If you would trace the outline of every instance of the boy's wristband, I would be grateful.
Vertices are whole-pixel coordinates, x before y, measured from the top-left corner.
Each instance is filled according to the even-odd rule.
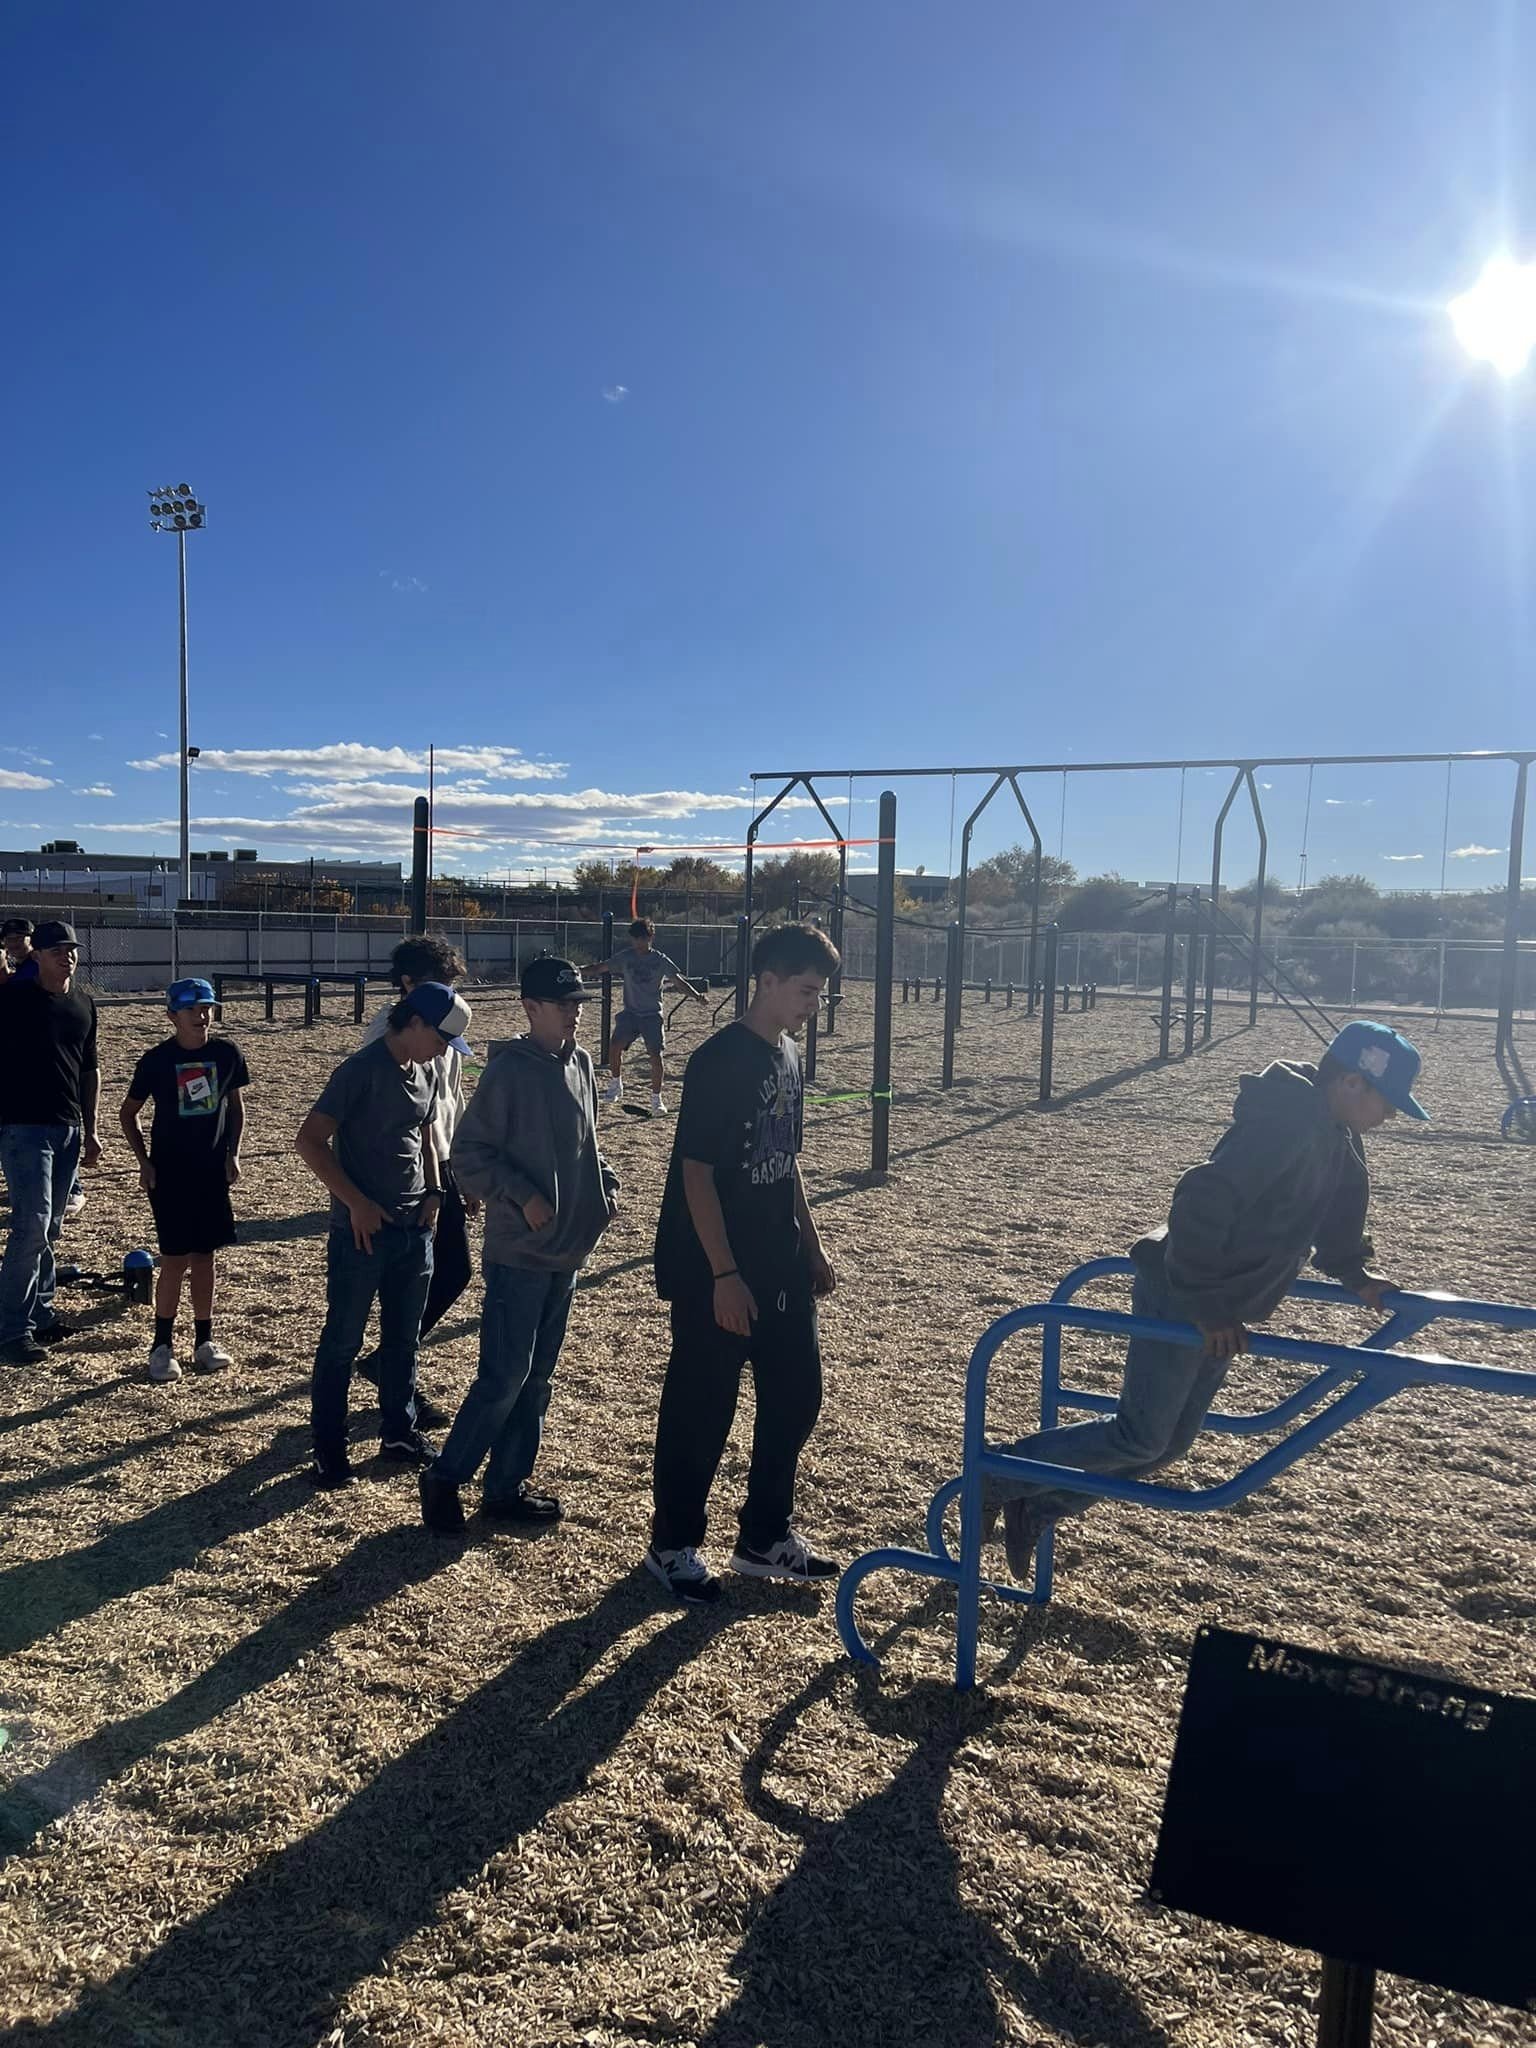
[[[739,1269],[733,1267],[722,1272],[713,1274],[713,1279],[718,1282],[730,1277],[736,1277],[739,1273]]]

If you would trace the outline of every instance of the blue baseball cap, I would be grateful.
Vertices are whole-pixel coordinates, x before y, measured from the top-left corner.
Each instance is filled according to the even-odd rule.
[[[1329,1047],[1329,1057],[1344,1070],[1361,1073],[1394,1108],[1414,1120],[1429,1122],[1429,1114],[1411,1093],[1422,1064],[1417,1048],[1396,1030],[1377,1022],[1356,1019],[1342,1028]]]
[[[217,1000],[213,986],[206,979],[187,977],[178,980],[168,987],[166,1003],[167,1011],[174,1012],[204,1004],[215,1005]]]
[[[446,984],[428,981],[416,984],[402,1000],[403,1006],[435,1028],[449,1047],[468,1059],[473,1057],[472,1050],[464,1036],[472,1022],[472,1011],[467,1002]]]

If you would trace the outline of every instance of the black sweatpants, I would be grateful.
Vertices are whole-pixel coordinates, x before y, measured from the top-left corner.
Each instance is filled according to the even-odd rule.
[[[711,1295],[671,1303],[672,1349],[661,1399],[655,1455],[653,1540],[658,1550],[700,1545],[705,1535],[708,1496],[734,1420],[743,1366],[752,1365],[755,1413],[748,1492],[739,1517],[741,1542],[756,1551],[768,1550],[789,1532],[798,1459],[819,1414],[823,1387],[815,1300],[800,1292],[771,1296],[754,1289],[759,1313],[749,1340],[730,1334],[715,1322]]]

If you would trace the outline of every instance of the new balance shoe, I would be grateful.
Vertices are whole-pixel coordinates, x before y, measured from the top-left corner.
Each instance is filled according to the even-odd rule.
[[[430,1465],[419,1473],[418,1479],[423,1523],[427,1529],[440,1534],[459,1534],[465,1530],[466,1522],[457,1485],[435,1473]]]
[[[170,1346],[162,1344],[154,1347],[149,1355],[148,1374],[151,1381],[164,1384],[182,1379],[182,1367],[172,1352]]]
[[[827,1582],[839,1576],[841,1568],[836,1562],[813,1552],[794,1531],[790,1530],[782,1540],[765,1551],[757,1551],[739,1542],[730,1561],[731,1570],[743,1576],[803,1583]]]
[[[676,1598],[688,1604],[708,1604],[718,1600],[722,1589],[720,1582],[693,1546],[685,1546],[674,1549],[658,1549],[653,1543],[644,1560],[646,1569]]]
[[[623,1097],[623,1084],[621,1078],[610,1076],[604,1083],[599,1093],[599,1100],[601,1104],[609,1105],[621,1102]]]
[[[228,1369],[233,1363],[232,1355],[216,1341],[211,1338],[196,1346],[192,1362],[195,1370],[201,1373],[212,1373]]]

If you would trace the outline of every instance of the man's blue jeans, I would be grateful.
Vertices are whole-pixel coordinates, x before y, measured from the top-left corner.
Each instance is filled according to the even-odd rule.
[[[9,1236],[0,1269],[0,1343],[14,1343],[30,1331],[45,1330],[57,1319],[54,1312],[55,1264],[53,1249],[64,1220],[65,1206],[80,1163],[83,1132],[77,1125],[61,1124],[8,1124],[0,1128],[0,1164],[6,1180],[11,1213]]]
[[[415,1378],[420,1327],[432,1273],[433,1241],[429,1231],[389,1223],[374,1234],[371,1254],[357,1250],[349,1224],[330,1229],[327,1251],[327,1314],[314,1362],[312,1389],[312,1427],[316,1457],[336,1463],[346,1454],[348,1391],[354,1362],[363,1344],[370,1309],[376,1296],[379,1303],[379,1339],[376,1354],[382,1439],[400,1440],[415,1430]]]
[[[576,1277],[575,1271],[555,1271],[489,1263],[485,1267],[485,1286],[477,1376],[464,1400],[444,1446],[432,1468],[436,1476],[458,1486],[471,1479],[489,1452],[484,1498],[488,1501],[512,1501],[533,1470],[541,1444],[543,1419],[551,1397],[551,1381],[565,1334]]]

